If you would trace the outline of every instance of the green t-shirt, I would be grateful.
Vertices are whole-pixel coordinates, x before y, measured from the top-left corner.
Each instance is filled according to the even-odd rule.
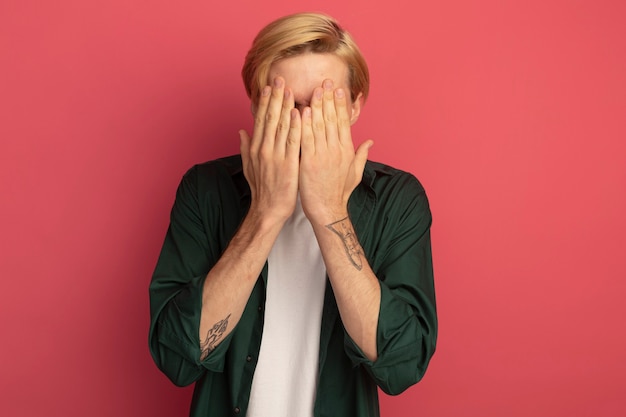
[[[327,279],[320,338],[318,385],[314,416],[379,416],[377,386],[390,395],[398,394],[421,379],[434,352],[437,334],[437,323],[430,238],[431,214],[424,189],[414,176],[385,165],[367,161],[361,184],[355,189],[349,200],[350,217],[367,259],[381,286],[381,300],[377,333],[378,358],[375,362],[369,361],[343,328],[331,286]],[[267,272],[266,264],[251,294],[241,318],[233,330],[204,361],[200,361],[199,327],[203,284],[208,272],[218,260],[242,221],[250,205],[250,190],[243,174],[240,156],[233,156],[193,166],[184,176],[179,186],[164,244],[150,286],[151,322],[149,340],[151,353],[157,365],[176,385],[185,386],[196,382],[190,413],[193,417],[245,415],[262,336]]]

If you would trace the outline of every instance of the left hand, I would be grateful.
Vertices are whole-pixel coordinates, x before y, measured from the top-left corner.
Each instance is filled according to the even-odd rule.
[[[351,135],[351,116],[348,92],[341,88],[334,89],[332,80],[323,81],[323,86],[315,89],[309,107],[305,108],[302,115],[301,155],[299,183],[300,196],[304,212],[313,225],[326,225],[348,216],[347,206],[349,197],[361,180],[369,150],[374,142],[366,141],[355,150]]]

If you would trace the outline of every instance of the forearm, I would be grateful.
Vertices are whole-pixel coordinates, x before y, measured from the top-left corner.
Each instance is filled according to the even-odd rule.
[[[335,296],[342,321],[348,334],[370,360],[374,362],[377,358],[377,328],[380,305],[380,285],[369,265],[356,235],[352,224],[346,212],[345,216],[332,216],[339,219],[331,222],[330,217],[325,221],[314,224],[313,227],[320,247]]]
[[[292,91],[284,88],[284,78],[276,77],[272,87],[264,87],[255,112],[255,125],[252,138],[243,129],[240,134],[243,170],[250,189],[251,207],[240,228],[219,260],[206,277],[203,293],[203,302],[199,332],[202,349],[201,358],[206,357],[233,329],[240,319],[255,283],[266,261],[272,247],[285,222],[293,212],[297,195],[300,145],[300,131],[299,112],[294,109],[294,99]]]
[[[202,307],[199,331],[199,337],[201,349],[201,359],[205,358],[234,328],[241,318],[248,299],[266,261],[269,253],[282,227],[282,222],[271,220],[255,212],[251,211],[245,218],[240,227],[217,263],[209,272],[204,283],[202,298]]]

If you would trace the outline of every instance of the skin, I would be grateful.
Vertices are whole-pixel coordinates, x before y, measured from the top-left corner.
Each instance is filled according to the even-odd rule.
[[[240,319],[250,294],[277,237],[284,224],[294,211],[299,190],[304,213],[311,223],[322,254],[344,326],[350,336],[370,360],[377,360],[376,335],[380,301],[380,286],[364,255],[348,215],[348,199],[361,180],[371,141],[365,142],[355,150],[351,135],[351,125],[358,119],[362,103],[361,94],[351,101],[347,65],[335,55],[308,53],[275,62],[270,69],[271,86],[263,88],[257,108],[253,108],[255,120],[253,135],[240,131],[241,147],[244,173],[251,190],[251,208],[222,256],[205,280],[199,336],[203,360],[231,332]]]

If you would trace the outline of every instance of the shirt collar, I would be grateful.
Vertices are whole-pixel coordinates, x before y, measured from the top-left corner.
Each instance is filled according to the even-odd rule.
[[[243,173],[242,161],[240,155],[235,155],[220,159],[242,193],[242,196],[251,194]],[[373,184],[376,178],[382,176],[391,175],[390,167],[373,161],[367,161],[364,170],[361,184],[367,187],[372,191],[374,191]]]

